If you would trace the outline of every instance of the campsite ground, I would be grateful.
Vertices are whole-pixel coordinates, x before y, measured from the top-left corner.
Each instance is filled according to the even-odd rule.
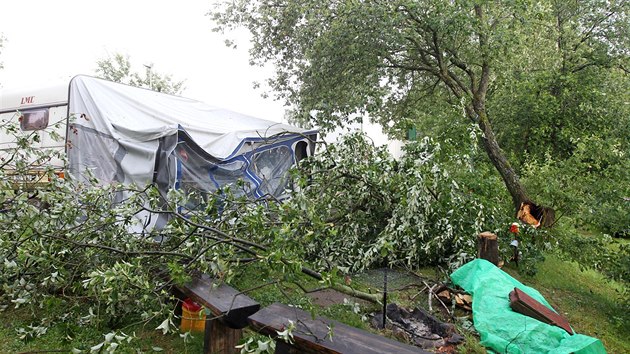
[[[535,277],[523,277],[514,269],[507,268],[506,271],[524,283],[539,290],[553,306],[564,314],[577,332],[599,338],[604,344],[609,353],[630,353],[630,321],[629,314],[622,312],[618,298],[619,284],[607,281],[598,273],[591,271],[580,271],[576,264],[563,261],[553,256],[548,256]],[[0,353],[22,353],[69,352],[74,348],[86,349],[102,341],[106,330],[62,324],[53,325],[39,338],[23,340],[18,337],[17,327],[44,325],[47,321],[63,313],[61,302],[51,301],[48,305],[32,315],[22,308],[8,309],[0,314]],[[276,301],[289,301],[307,307],[313,302],[327,305],[323,307],[315,305],[320,314],[359,328],[371,330],[362,317],[379,308],[361,302],[360,313],[355,313],[351,304],[344,304],[345,297],[333,292],[318,293],[317,300],[303,294],[297,286],[289,285],[284,287],[272,286],[253,291],[249,294],[264,306]],[[135,333],[138,339],[133,348],[122,348],[116,352],[131,353],[145,352],[186,353],[201,353],[201,334],[187,341],[177,335],[164,336],[154,329],[158,324],[153,323],[146,326],[127,324],[123,331],[128,334]],[[423,286],[422,281],[439,281],[440,275],[433,269],[424,269],[419,272],[422,278],[399,271],[390,273],[390,300],[408,306],[427,306],[427,294],[419,292]],[[273,275],[263,275],[253,265],[240,277],[234,286],[243,289],[260,284],[262,279],[272,279]],[[381,273],[375,271],[370,274],[353,277],[353,284],[367,291],[377,291],[382,283]],[[467,343],[459,347],[459,353],[480,353],[485,352],[474,336],[466,334]],[[306,278],[299,280],[309,288],[315,288],[320,285]]]

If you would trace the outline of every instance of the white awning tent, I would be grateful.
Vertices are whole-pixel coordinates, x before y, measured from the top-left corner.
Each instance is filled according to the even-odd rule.
[[[190,135],[195,142],[209,154],[222,160],[236,153],[237,146],[249,138],[267,138],[283,132],[310,134],[305,130],[292,126],[258,118],[219,108],[191,99],[120,84],[87,76],[76,76],[70,83],[69,113],[77,115],[84,113],[92,119],[88,122],[78,118],[77,124],[87,126],[120,140],[142,142],[154,140],[176,133],[180,126]]]
[[[103,183],[113,182],[132,183],[142,186],[152,182],[164,189],[175,188],[196,191],[201,194],[213,192],[240,179],[244,179],[246,188],[240,192],[255,198],[270,194],[277,197],[284,193],[287,171],[296,161],[314,152],[314,142],[317,132],[245,115],[208,105],[198,101],[120,84],[86,76],[76,76],[70,81],[68,108],[70,119],[67,136],[69,174],[80,180],[90,175],[96,177]]]

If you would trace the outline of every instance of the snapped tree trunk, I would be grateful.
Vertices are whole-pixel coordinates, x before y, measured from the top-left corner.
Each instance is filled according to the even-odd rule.
[[[488,55],[489,51],[489,44],[488,33],[481,29],[478,33],[479,52],[482,58],[479,79],[463,62],[454,62],[457,66],[467,72],[471,86],[467,87],[460,84],[462,80],[456,80],[446,67],[441,67],[442,71],[438,76],[451,90],[456,97],[461,98],[466,95],[471,98],[470,104],[465,105],[465,110],[468,118],[478,125],[483,134],[482,139],[482,144],[489,158],[501,176],[510,195],[517,215],[522,205],[529,205],[535,209],[541,210],[538,220],[546,219],[545,225],[553,225],[553,209],[538,206],[529,199],[516,173],[505,156],[496,139],[485,107],[486,97],[490,83],[492,66]],[[474,7],[476,18],[484,24],[487,20],[484,12],[484,8],[477,3]],[[537,227],[542,223],[538,222]]]
[[[522,203],[529,203],[532,201],[528,197],[525,190],[520,181],[516,173],[505,156],[497,141],[488,118],[485,112],[480,112],[478,125],[483,133],[482,142],[483,147],[491,161],[501,176],[507,189],[511,196],[515,210],[518,211]]]
[[[535,210],[532,214],[538,223],[535,227],[540,226],[552,227],[555,222],[555,212],[553,208],[542,206],[538,206],[529,198],[516,173],[505,156],[496,139],[488,117],[484,109],[476,109],[468,112],[475,112],[478,125],[483,133],[482,144],[489,158],[501,176],[508,191],[512,198],[513,205],[517,215],[524,205],[528,205],[530,209]]]

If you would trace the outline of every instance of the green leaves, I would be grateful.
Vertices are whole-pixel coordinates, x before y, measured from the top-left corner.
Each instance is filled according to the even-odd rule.
[[[384,123],[384,127],[399,129],[409,120],[418,121],[418,115],[431,110],[434,103],[422,96],[440,96],[440,101],[463,98],[470,101],[477,92],[485,65],[491,68],[500,67],[522,53],[531,53],[531,37],[544,31],[539,19],[550,18],[551,6],[533,6],[529,2],[489,3],[427,0],[388,2],[320,1],[284,1],[272,4],[256,1],[226,2],[211,13],[219,31],[224,31],[243,26],[253,35],[251,57],[255,63],[273,62],[277,69],[276,76],[270,79],[271,87],[297,111],[295,118],[328,129],[345,122],[357,122],[369,115],[371,119]]]
[[[330,269],[336,267],[347,268],[352,272],[385,263],[416,267],[422,265],[448,262],[452,254],[474,254],[474,241],[478,232],[488,225],[488,219],[495,221],[496,208],[492,205],[483,205],[476,196],[467,193],[470,187],[468,180],[453,180],[453,175],[460,177],[465,173],[444,154],[439,144],[427,139],[407,145],[406,154],[398,161],[391,158],[383,148],[375,148],[362,134],[347,135],[339,144],[332,145],[314,158],[301,164],[302,175],[308,176],[309,184],[305,185],[284,204],[285,211],[299,208],[304,213],[292,213],[294,224],[301,222],[305,227],[294,230],[294,238],[309,241],[305,246],[307,258],[321,267]],[[469,171],[469,177],[473,181],[475,171]]]
[[[276,345],[274,340],[270,337],[266,337],[259,335],[248,337],[247,341],[240,345],[236,346],[237,349],[240,349],[240,353],[246,354],[247,353],[259,354],[264,353],[273,353]]]
[[[180,94],[183,89],[184,81],[174,81],[171,75],[164,75],[152,71],[153,64],[145,65],[146,71],[143,76],[137,72],[132,71],[129,56],[125,56],[119,53],[115,53],[114,55],[97,61],[97,65],[96,74],[102,78],[110,81],[124,83],[132,86],[143,87],[156,91],[171,94]]]
[[[379,123],[393,137],[401,138],[410,126],[415,126],[419,133],[456,146],[467,123],[473,122],[485,131],[478,137],[498,140],[486,145],[487,153],[506,180],[506,186],[516,203],[529,196],[515,178],[526,163],[542,163],[548,156],[555,161],[565,161],[576,152],[576,140],[600,131],[599,136],[628,140],[628,72],[630,33],[630,3],[598,0],[570,2],[554,1],[519,1],[497,2],[427,0],[381,1],[285,1],[273,2],[240,0],[226,3],[212,12],[217,28],[222,31],[244,26],[253,35],[251,57],[256,64],[274,63],[277,71],[270,81],[278,96],[294,109],[292,121],[308,126],[319,126],[325,131],[346,124],[369,120]],[[530,188],[533,197],[542,190]],[[549,205],[557,205],[556,200],[546,200]]]

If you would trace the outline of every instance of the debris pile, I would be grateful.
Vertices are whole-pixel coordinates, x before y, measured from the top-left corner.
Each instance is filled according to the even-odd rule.
[[[460,292],[457,292],[445,286],[442,286],[436,290],[436,294],[439,300],[446,304],[451,304],[454,302],[456,306],[468,311],[472,311],[472,297],[468,294]]]
[[[420,308],[415,308],[411,312],[393,303],[387,305],[387,323],[386,328],[391,330],[397,337],[414,344],[424,349],[441,348],[447,346],[453,346],[461,343],[465,340],[462,336],[456,333],[454,325],[442,322],[426,311]],[[371,322],[372,326],[379,329],[383,329],[382,311],[373,315]]]

